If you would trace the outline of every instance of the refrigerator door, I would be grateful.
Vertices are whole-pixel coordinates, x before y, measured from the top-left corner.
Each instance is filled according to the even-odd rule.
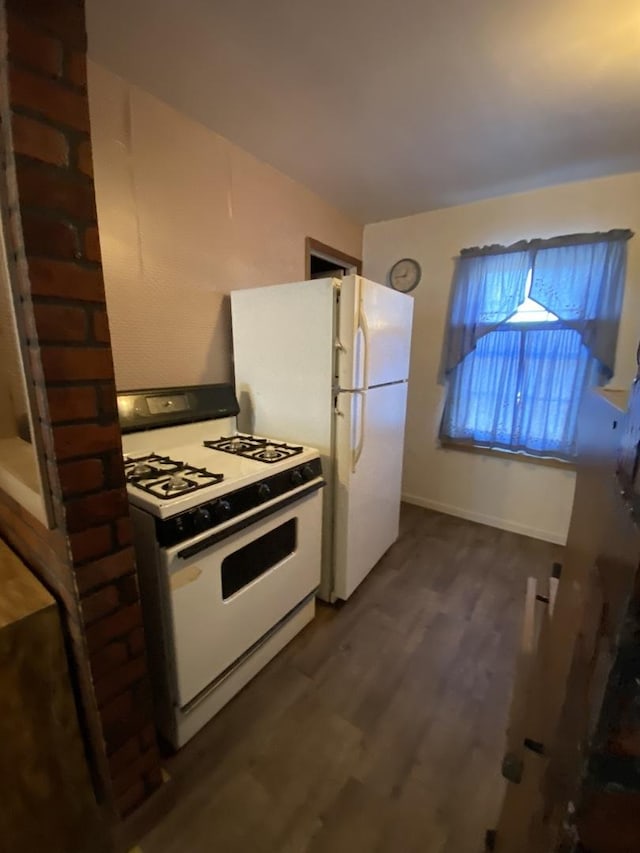
[[[336,415],[336,472],[334,496],[334,598],[347,599],[357,587],[398,536],[407,387],[405,381],[365,390],[338,393]]]
[[[413,304],[412,297],[358,276],[347,276],[342,281],[340,290],[338,380],[341,389],[349,390],[367,388],[408,379],[409,369]]]
[[[240,408],[239,426],[242,430],[318,448],[325,456],[331,456],[334,362],[336,286],[333,278],[235,291],[231,295],[235,379]]]

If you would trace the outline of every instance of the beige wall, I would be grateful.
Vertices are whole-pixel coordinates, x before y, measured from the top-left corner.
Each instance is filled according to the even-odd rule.
[[[96,64],[89,63],[89,89],[97,207],[117,385],[119,389],[230,380],[232,373],[229,301],[227,294],[233,289],[302,279],[305,275],[305,236],[310,236],[361,258],[362,228],[313,193],[221,137]]]
[[[615,377],[610,387],[627,387],[635,374],[635,351],[640,329],[640,172],[487,200],[473,204],[450,208],[366,226],[364,242],[364,273],[371,278],[384,281],[392,262],[407,255],[419,259],[423,269],[423,279],[415,293],[415,311],[403,488],[406,498],[419,504],[500,527],[563,543],[568,527],[575,479],[572,473],[528,463],[500,460],[437,448],[437,437],[443,392],[436,380],[454,260],[462,247],[495,243],[507,244],[522,238],[544,237],[575,232],[631,227],[638,235],[629,242],[629,261]]]

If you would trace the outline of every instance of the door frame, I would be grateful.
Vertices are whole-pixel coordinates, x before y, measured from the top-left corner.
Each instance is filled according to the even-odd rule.
[[[311,279],[311,257],[315,256],[331,262],[335,262],[338,266],[351,268],[347,272],[362,275],[362,260],[353,256],[347,254],[311,237],[307,236],[305,240],[305,275],[306,279]]]

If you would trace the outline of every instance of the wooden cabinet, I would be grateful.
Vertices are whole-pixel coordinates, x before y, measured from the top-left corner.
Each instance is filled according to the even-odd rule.
[[[13,553],[0,540],[0,788],[2,795],[0,814],[0,851],[46,851],[50,853],[85,853],[108,850],[109,833],[100,819],[88,773],[69,679],[58,610],[52,598]]]

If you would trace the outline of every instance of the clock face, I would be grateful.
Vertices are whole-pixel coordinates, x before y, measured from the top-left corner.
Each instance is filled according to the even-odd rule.
[[[415,289],[421,278],[421,269],[419,264],[416,260],[409,258],[405,258],[396,262],[392,267],[389,274],[389,280],[391,285],[394,289],[405,293]]]

